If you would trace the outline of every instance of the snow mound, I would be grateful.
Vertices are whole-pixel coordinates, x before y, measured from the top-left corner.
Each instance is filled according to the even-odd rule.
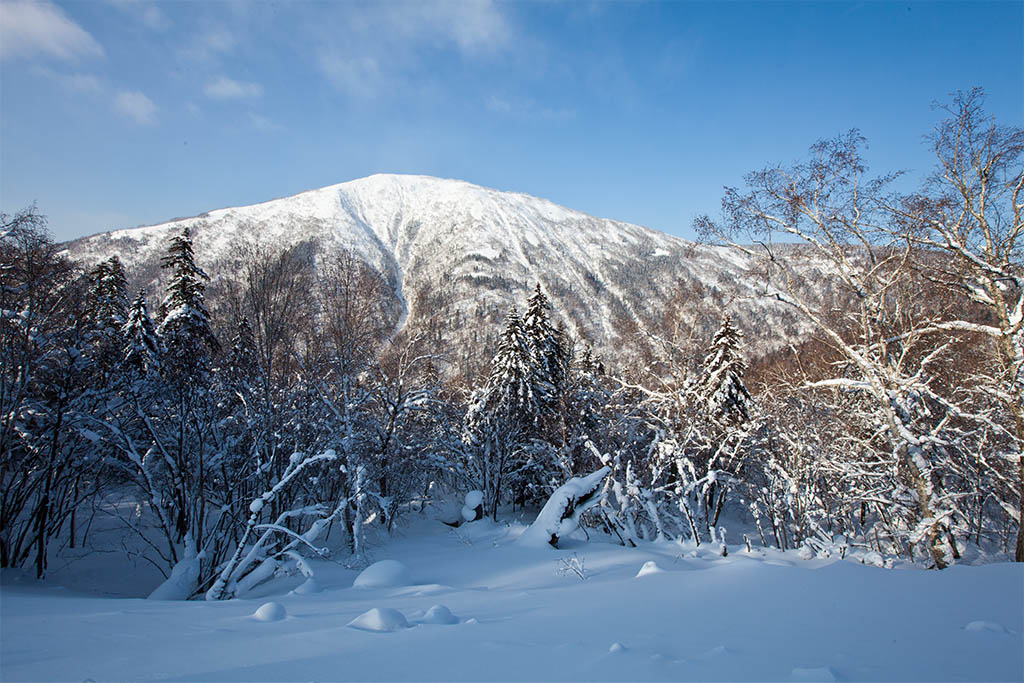
[[[790,677],[791,681],[812,682],[820,682],[833,683],[838,680],[834,670],[827,666],[822,667],[799,667],[792,669]]]
[[[478,490],[474,490],[467,493],[465,497],[465,503],[461,511],[463,519],[468,522],[475,521],[478,517],[477,513],[483,501],[483,493]]]
[[[649,561],[644,563],[636,575],[636,578],[654,574],[664,573],[663,569],[659,567],[655,561]]]
[[[357,617],[348,623],[349,627],[372,632],[392,632],[409,628],[409,624],[403,614],[397,610],[389,608],[373,608]]]
[[[276,602],[267,602],[262,605],[253,613],[252,618],[258,621],[267,622],[279,621],[285,619],[287,615],[285,608],[280,604]]]
[[[611,472],[607,466],[585,477],[574,477],[554,491],[539,513],[537,518],[523,533],[518,539],[520,543],[537,546],[550,545],[556,547],[559,539],[566,537],[578,528],[580,515],[601,501],[600,488],[604,478]]]
[[[625,646],[618,642],[613,642],[609,648],[609,653],[614,654],[620,653],[626,650]]]
[[[147,599],[152,600],[187,600],[195,590],[200,572],[200,559],[194,554],[190,554],[173,566],[171,576],[150,593]]]
[[[364,589],[407,586],[411,584],[411,572],[405,564],[395,560],[381,560],[371,565],[362,571],[353,582],[353,587]]]
[[[322,589],[318,581],[313,577],[309,577],[308,579],[293,590],[292,592],[298,595],[305,595],[319,593]]]
[[[970,632],[991,632],[996,633],[1007,634],[1010,632],[1003,625],[996,622],[979,620],[968,623],[963,629]]]
[[[447,606],[438,604],[431,607],[419,621],[426,624],[436,624],[449,625],[459,623],[459,618],[453,614]]]

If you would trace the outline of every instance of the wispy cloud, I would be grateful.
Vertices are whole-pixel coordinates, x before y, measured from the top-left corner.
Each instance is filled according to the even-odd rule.
[[[501,6],[490,0],[467,0],[456,2],[396,2],[363,4],[347,3],[339,4],[331,19],[311,23],[312,42],[321,46],[317,52],[317,66],[330,84],[348,94],[365,98],[392,92],[408,92],[415,80],[421,87],[423,79],[418,77],[426,54],[432,51],[453,51],[464,59],[473,60],[500,53],[513,43],[514,30]]]
[[[264,132],[273,132],[283,130],[284,127],[261,115],[254,112],[248,112],[246,118],[251,128],[257,131]]]
[[[141,125],[149,125],[154,122],[158,107],[146,95],[139,91],[121,91],[115,97],[113,103],[114,110]]]
[[[336,54],[322,53],[319,59],[320,68],[330,83],[334,86],[350,95],[366,98],[373,97],[384,89],[385,77],[377,60],[371,57],[347,57]]]
[[[87,73],[61,73],[47,67],[37,65],[32,68],[31,73],[46,78],[54,82],[63,90],[67,92],[77,92],[97,95],[102,93],[105,89],[103,84],[97,76]]]
[[[574,119],[578,113],[572,108],[556,108],[544,106],[539,104],[531,98],[514,98],[504,97],[493,94],[484,99],[485,108],[492,113],[510,116],[516,118],[555,121],[564,121]]]
[[[511,37],[511,26],[498,4],[489,0],[468,0],[461,2],[441,2],[385,3],[379,6],[382,11],[373,21],[385,30],[389,30],[404,38],[429,42],[454,44],[459,50],[468,53],[475,53],[499,50],[507,45]]]
[[[103,48],[88,32],[75,22],[60,8],[49,2],[33,2],[22,0],[4,1],[0,9],[0,58],[34,58],[41,57],[67,61],[75,61],[84,57],[98,57],[104,54]]]
[[[168,28],[173,24],[166,15],[155,3],[148,0],[108,0],[112,6],[133,17],[148,28],[155,30],[163,30]]]
[[[223,27],[213,27],[199,33],[181,48],[177,53],[184,59],[195,62],[206,63],[221,55],[231,52],[238,43],[238,38],[233,32]]]
[[[236,81],[227,77],[221,76],[209,82],[204,89],[205,94],[210,98],[219,99],[238,99],[255,98],[263,95],[263,88],[259,83]]]

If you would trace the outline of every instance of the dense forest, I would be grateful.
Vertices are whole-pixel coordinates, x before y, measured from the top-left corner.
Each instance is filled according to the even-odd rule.
[[[586,512],[583,525],[626,545],[676,538],[717,546],[742,542],[820,555],[868,552],[882,564],[895,555],[941,569],[968,555],[1024,557],[1020,512],[1024,481],[1024,305],[1020,233],[1024,228],[1024,131],[992,122],[978,90],[954,95],[930,138],[938,166],[918,192],[897,193],[896,176],[869,175],[862,157],[864,142],[856,131],[815,145],[804,160],[751,173],[744,187],[726,190],[721,219],[701,218],[697,226],[707,240],[755,256],[764,291],[792,308],[814,331],[769,356],[746,358],[743,341],[771,329],[737,329],[726,309],[710,311],[719,329],[707,338],[681,309],[701,307],[699,292],[682,290],[643,366],[609,367],[560,323],[541,286],[507,316],[495,347],[437,349],[428,333],[398,332],[382,279],[352,254],[321,264],[309,249],[254,246],[243,255],[240,278],[211,281],[186,229],[166,246],[163,292],[128,291],[132,279],[115,256],[96,264],[71,263],[46,233],[44,218],[34,207],[2,219],[0,230],[0,567],[32,566],[41,578],[57,545],[86,545],[93,515],[118,515],[125,530],[147,540],[149,558],[168,576],[161,597],[228,599],[286,568],[307,572],[306,557],[335,552],[358,565],[372,529],[390,532],[403,517],[479,490],[481,513],[496,519],[517,509],[536,509],[565,481],[608,467],[599,504]],[[800,275],[800,258],[827,264],[829,282],[806,282]],[[453,354],[477,357],[476,374],[453,370]],[[137,515],[107,503],[115,497],[135,500]]]

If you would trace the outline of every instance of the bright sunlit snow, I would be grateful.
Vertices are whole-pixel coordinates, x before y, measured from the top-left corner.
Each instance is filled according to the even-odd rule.
[[[733,546],[725,559],[715,549],[660,542],[629,549],[594,536],[589,543],[574,535],[563,550],[514,544],[525,525],[477,521],[454,530],[432,519],[417,520],[373,551],[415,569],[417,585],[353,588],[358,571],[329,560],[310,560],[324,591],[307,596],[289,592],[304,580],[301,576],[276,578],[244,598],[221,602],[165,602],[122,597],[112,561],[107,572],[93,572],[91,588],[63,589],[58,576],[42,585],[11,571],[3,574],[1,677],[5,680],[281,680],[763,680],[768,681],[1021,680],[1024,573],[1020,565],[955,566],[942,572],[872,567],[853,560],[800,560],[796,554]],[[586,581],[558,570],[559,560],[574,553],[585,561]],[[395,577],[395,563],[376,563],[368,575]]]

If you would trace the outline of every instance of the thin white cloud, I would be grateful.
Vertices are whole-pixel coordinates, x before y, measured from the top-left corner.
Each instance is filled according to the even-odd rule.
[[[187,60],[202,63],[208,62],[220,55],[231,52],[237,44],[238,40],[234,33],[223,27],[215,27],[206,30],[198,34],[178,52],[181,57]]]
[[[75,22],[60,8],[49,2],[33,2],[22,0],[0,2],[0,58],[50,58],[65,61],[75,61],[84,57],[96,57],[104,55],[102,47],[88,32]]]
[[[153,30],[163,30],[169,28],[172,23],[163,11],[153,2],[146,0],[108,0],[114,7],[131,16],[144,25]]]
[[[105,88],[99,78],[92,74],[86,73],[61,73],[49,68],[37,65],[32,68],[31,72],[35,75],[46,78],[54,82],[63,90],[67,92],[76,92],[97,95],[102,93]]]
[[[210,98],[219,99],[238,99],[255,98],[263,95],[263,88],[259,83],[236,81],[226,77],[221,76],[209,82],[204,89],[205,94]]]
[[[493,94],[484,99],[484,105],[487,110],[497,114],[515,117],[515,118],[550,121],[567,121],[576,117],[577,111],[571,108],[556,108],[540,105],[532,99],[507,98]]]
[[[259,114],[252,112],[247,112],[247,121],[252,129],[262,132],[273,132],[283,130],[282,126]]]
[[[374,96],[384,89],[385,77],[377,61],[371,57],[356,57],[352,58],[340,56],[336,54],[322,54],[319,59],[320,68],[331,84],[350,95],[365,98],[369,98]]]
[[[154,122],[157,111],[157,107],[146,95],[139,91],[121,91],[115,97],[113,103],[114,110],[141,125],[148,125]]]
[[[489,0],[469,0],[433,2],[399,2],[371,3],[339,3],[329,20],[322,17],[309,21],[312,43],[322,46],[317,50],[317,66],[330,84],[348,94],[363,98],[380,96],[389,93],[407,93],[412,89],[422,89],[425,81],[422,72],[425,53],[438,50],[452,50],[467,60],[475,60],[505,51],[514,43],[514,30],[501,5]]]
[[[464,0],[457,2],[403,2],[383,3],[365,6],[367,14],[361,18],[361,23],[376,33],[392,34],[403,40],[409,40],[438,45],[452,44],[461,51],[471,53],[496,50],[505,47],[511,38],[511,26],[499,5],[491,0]]]

